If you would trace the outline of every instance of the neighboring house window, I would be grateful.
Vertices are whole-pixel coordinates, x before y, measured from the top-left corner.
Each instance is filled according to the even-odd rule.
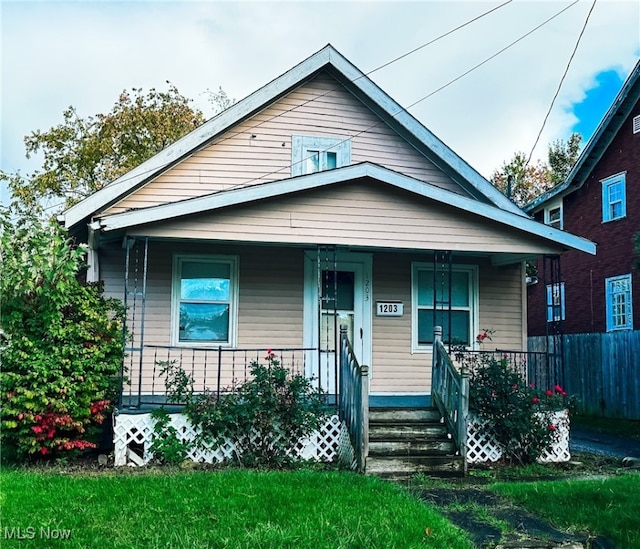
[[[300,136],[294,135],[292,138],[292,164],[291,168],[292,176],[303,175],[336,168],[345,166],[350,164],[351,160],[351,141],[347,138],[333,138],[309,136]]]
[[[602,194],[603,222],[611,221],[622,218],[626,216],[626,195],[625,174],[623,173],[606,179],[602,181]]]
[[[434,280],[433,265],[414,263],[412,275],[412,307],[414,312],[412,316],[413,350],[428,350],[433,342],[434,320],[434,306],[435,304],[435,324],[443,327],[443,341],[469,346],[473,343],[477,329],[477,295],[478,281],[477,268],[473,266],[452,266],[451,281],[451,338],[449,332],[449,277],[446,269],[437,272]],[[434,286],[436,300],[434,304]]]
[[[558,321],[565,320],[565,286],[564,281],[560,283],[550,284],[546,286],[546,292],[547,296],[546,300],[547,312],[547,322]]]
[[[554,228],[562,230],[563,228],[563,214],[562,201],[560,200],[559,202],[555,202],[544,208],[544,223]]]
[[[605,279],[606,303],[606,327],[607,331],[623,330],[633,330],[632,294],[631,285],[631,274],[607,278]]]
[[[633,119],[633,134],[640,133],[640,114],[639,116],[635,116]]]
[[[236,333],[237,289],[237,258],[233,256],[199,256],[175,255],[174,260],[174,270],[172,312],[172,335],[173,343],[179,345],[191,344],[196,345],[210,344],[221,345],[234,345]]]

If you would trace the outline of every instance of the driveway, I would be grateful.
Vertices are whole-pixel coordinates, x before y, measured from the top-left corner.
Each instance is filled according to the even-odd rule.
[[[570,452],[576,452],[591,453],[600,455],[623,458],[628,457],[634,458],[640,461],[640,440],[629,438],[623,438],[598,431],[575,427],[571,427],[570,436]]]

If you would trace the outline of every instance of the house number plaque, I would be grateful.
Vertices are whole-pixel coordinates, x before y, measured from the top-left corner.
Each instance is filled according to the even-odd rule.
[[[403,316],[403,303],[399,301],[376,301],[376,316]]]

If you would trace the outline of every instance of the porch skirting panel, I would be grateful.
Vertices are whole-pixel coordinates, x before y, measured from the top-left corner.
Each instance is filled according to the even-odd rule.
[[[467,463],[492,463],[498,461],[502,458],[502,450],[499,444],[481,428],[481,424],[477,417],[470,416],[468,421],[467,440]],[[554,427],[557,434],[554,444],[537,459],[541,463],[554,463],[567,462],[571,459],[569,447],[570,425],[568,410],[554,412],[551,417],[551,423]]]
[[[115,414],[113,422],[115,452],[114,461],[116,466],[144,466],[154,459],[150,449],[153,439],[155,421],[149,413],[144,414]],[[335,414],[327,418],[320,429],[308,437],[299,440],[292,450],[295,456],[305,460],[315,460],[325,462],[337,461],[351,467],[355,466],[355,456],[345,424]],[[187,459],[199,463],[221,463],[233,458],[236,451],[233,441],[228,441],[220,446],[203,448],[191,443],[196,439],[197,431],[183,413],[170,414],[171,419],[170,426],[174,427],[179,434],[180,439],[189,446]]]

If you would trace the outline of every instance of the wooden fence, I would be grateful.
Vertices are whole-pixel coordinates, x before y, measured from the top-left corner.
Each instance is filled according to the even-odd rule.
[[[640,420],[640,330],[607,333],[572,334],[561,336],[563,341],[555,346],[557,352],[561,352],[564,358],[563,376],[565,391],[579,398],[578,411],[589,415]],[[546,336],[528,337],[528,351],[553,351],[553,341],[547,342]]]

